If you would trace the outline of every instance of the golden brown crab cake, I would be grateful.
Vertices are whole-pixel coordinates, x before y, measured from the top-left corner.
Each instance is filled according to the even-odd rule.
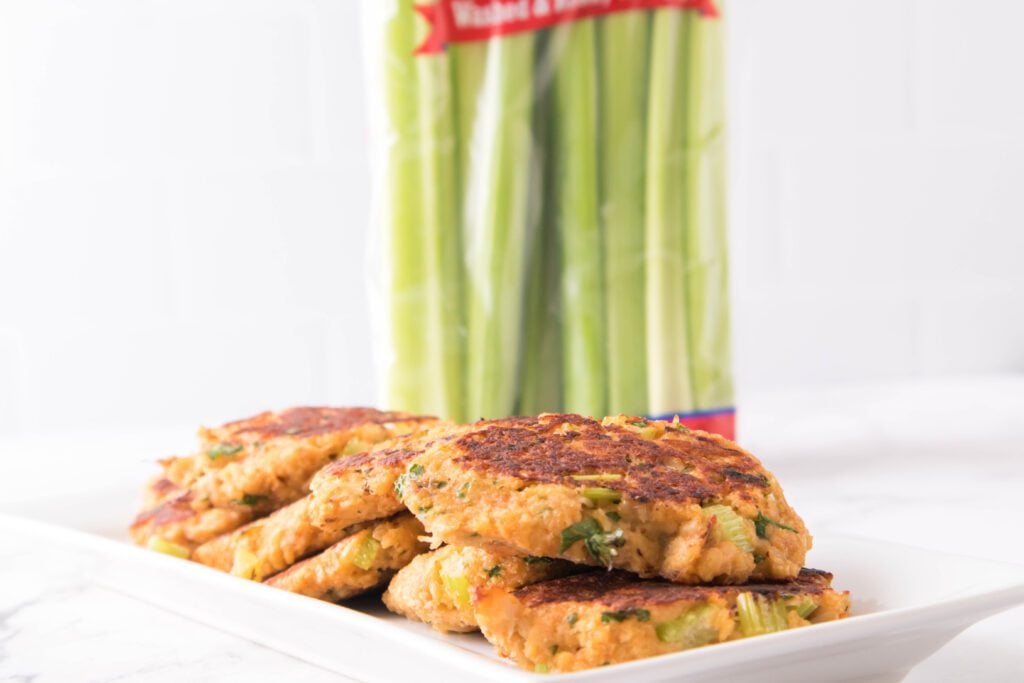
[[[250,521],[253,517],[252,510],[243,507],[195,509],[191,500],[191,494],[186,493],[165,501],[139,514],[129,529],[131,537],[138,545],[147,545],[185,556],[198,546],[235,529]]]
[[[325,531],[336,533],[355,523],[385,517],[405,509],[395,490],[395,481],[405,470],[408,462],[421,453],[426,446],[438,439],[449,438],[461,430],[458,426],[437,422],[404,436],[381,443],[364,452],[336,460],[319,471],[310,482],[311,500],[309,514],[311,521]]]
[[[396,572],[406,565],[418,554],[426,550],[427,546],[420,538],[424,532],[423,527],[415,517],[406,512],[389,519],[372,523],[329,547],[319,554],[303,561],[265,581],[266,585],[328,601],[337,602],[384,585]],[[247,566],[241,561],[234,572],[244,575]]]
[[[622,417],[598,421],[576,415],[547,414],[539,416],[480,422],[450,440],[439,440],[411,461],[396,484],[403,501],[437,540],[453,545],[478,545],[501,553],[565,558],[578,563],[624,569],[645,577],[660,576],[679,583],[740,583],[752,578],[789,578],[797,575],[812,541],[802,521],[788,505],[778,483],[756,458],[723,437],[689,429],[677,424]]]
[[[565,561],[548,558],[501,555],[477,547],[467,546],[445,546],[432,552],[420,555],[395,575],[383,596],[383,601],[390,610],[411,619],[424,622],[441,632],[470,632],[478,629],[473,603],[478,589],[486,587],[500,587],[511,590],[535,583],[563,576],[577,570],[576,565]]]
[[[216,507],[229,507],[241,504],[249,506],[257,513],[265,513],[297,500],[307,493],[309,481],[315,472],[332,460],[345,455],[361,452],[373,444],[414,430],[433,419],[404,413],[381,411],[369,408],[332,408],[300,407],[277,412],[267,412],[216,428],[200,429],[201,450],[187,460],[173,459],[165,462],[165,475],[177,484],[194,492],[195,504]]]
[[[261,576],[268,577],[318,552],[339,541],[347,535],[347,529],[340,529],[327,532],[311,524],[308,516],[309,496],[201,545],[192,552],[192,560],[223,571],[230,571],[239,557],[255,558],[256,567]]]
[[[592,572],[535,584],[513,591],[497,587],[480,589],[476,610],[482,632],[502,656],[509,657],[525,669],[542,672],[568,672],[674,652],[735,639],[774,632],[847,617],[849,610],[849,594],[831,589],[831,574],[805,568],[792,580],[731,586],[688,586],[662,581],[643,580],[624,572]]]

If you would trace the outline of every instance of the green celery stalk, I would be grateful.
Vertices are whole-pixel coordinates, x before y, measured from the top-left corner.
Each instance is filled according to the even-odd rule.
[[[468,273],[468,356],[467,417],[505,417],[513,412],[518,388],[516,380],[520,359],[520,346],[529,226],[529,190],[532,159],[533,51],[535,38],[531,32],[489,40],[482,92],[477,110],[467,197],[465,254]]]
[[[732,381],[731,377],[726,204],[725,97],[723,26],[721,19],[703,17],[691,12],[689,39],[688,81],[691,85],[688,103],[684,106],[688,114],[687,151],[691,179],[687,195],[691,201],[688,214],[686,249],[687,259],[687,304],[689,316],[691,367],[695,408],[704,410],[724,407],[732,405]]]
[[[468,186],[472,171],[473,141],[476,122],[476,113],[479,107],[486,65],[488,44],[484,42],[470,42],[451,45],[447,48],[453,59],[453,76],[457,107],[457,127],[460,163],[460,197],[464,199],[467,194]]]
[[[650,14],[645,11],[630,11],[607,16],[599,20],[600,86],[601,214],[605,245],[605,274],[607,306],[608,412],[641,415],[648,413],[645,313],[644,222],[648,64],[650,35]]]
[[[458,200],[459,183],[456,120],[457,103],[452,85],[452,67],[449,53],[416,56],[420,178],[422,184],[420,228],[422,235],[424,270],[421,286],[425,290],[426,324],[419,338],[426,351],[425,383],[421,386],[419,400],[412,409],[456,420],[464,419],[464,372],[461,237]],[[421,22],[422,39],[428,29],[425,22]]]
[[[561,293],[564,403],[565,410],[593,416],[604,416],[607,400],[602,242],[598,208],[597,121],[597,70],[594,19],[584,19],[555,27],[552,34],[557,62],[554,77],[554,153],[557,166],[557,177],[553,179],[562,261]]]
[[[535,74],[540,74],[535,80],[534,128],[538,144],[537,172],[531,187],[532,194],[531,208],[537,217],[536,228],[532,234],[523,328],[523,357],[520,375],[520,391],[516,409],[517,414],[532,415],[544,412],[556,412],[562,409],[562,361],[559,292],[561,267],[558,240],[557,221],[553,203],[547,200],[545,187],[554,175],[553,156],[549,151],[553,140],[551,121],[551,83],[544,75],[549,73],[551,57],[547,32],[540,32],[537,39]]]
[[[422,256],[426,243],[420,229],[420,209],[422,201],[421,171],[418,156],[419,117],[418,112],[416,67],[412,48],[415,44],[417,19],[412,0],[402,0],[394,4],[387,19],[378,59],[384,91],[383,115],[387,132],[384,168],[383,198],[377,203],[382,209],[383,234],[382,247],[385,297],[387,304],[387,343],[390,350],[384,370],[386,402],[393,409],[422,410],[429,358],[427,347],[420,339],[429,322],[422,284],[427,274]]]
[[[560,267],[557,231],[552,223],[546,221],[534,237],[534,247],[531,252],[529,279],[527,283],[523,337],[523,357],[520,381],[520,392],[516,410],[518,414],[533,415],[545,412],[556,412],[562,409],[562,359],[559,296]]]
[[[701,20],[695,12],[667,8],[654,10],[651,53],[649,109],[647,136],[647,171],[645,228],[646,274],[646,315],[649,410],[655,415],[692,409],[694,405],[689,348],[687,277],[687,228],[695,217],[696,169],[694,156],[689,153],[695,110],[698,105],[691,69],[690,46],[694,23]]]
[[[458,154],[458,187],[457,204],[460,238],[460,243],[463,247],[468,242],[467,199],[471,179],[474,173],[474,159],[473,143],[487,57],[488,46],[486,42],[472,42],[449,45],[447,49],[452,61],[452,78],[456,104],[456,123]],[[461,360],[463,369],[463,391],[465,395],[468,357],[468,296],[464,285],[458,304],[462,311],[460,335],[464,353]],[[464,421],[475,416],[465,411],[467,402],[464,395],[459,418]],[[460,267],[464,274],[466,269],[464,255],[459,253]]]

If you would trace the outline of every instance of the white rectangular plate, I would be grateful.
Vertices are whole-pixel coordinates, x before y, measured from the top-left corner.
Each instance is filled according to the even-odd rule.
[[[445,635],[386,612],[377,598],[363,598],[341,607],[252,583],[201,566],[132,546],[124,530],[131,519],[136,492],[123,490],[97,491],[78,500],[62,499],[60,505],[42,505],[18,517],[0,516],[0,528],[28,530],[101,557],[97,581],[172,611],[364,681],[414,680],[420,683],[460,680],[653,681],[685,680],[689,683],[719,683],[900,681],[910,669],[972,623],[1024,601],[1024,568],[863,539],[819,538],[807,564],[835,573],[835,587],[852,591],[853,617],[845,620],[572,674],[540,676],[522,671],[499,659],[480,635]]]

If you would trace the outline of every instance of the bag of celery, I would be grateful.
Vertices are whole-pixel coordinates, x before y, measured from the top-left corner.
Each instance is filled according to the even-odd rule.
[[[422,0],[363,0],[369,49],[374,161],[373,240],[374,306],[384,404],[392,408],[430,413],[461,421],[549,411],[679,417],[692,427],[733,434],[727,278],[722,28],[719,2],[710,0]]]

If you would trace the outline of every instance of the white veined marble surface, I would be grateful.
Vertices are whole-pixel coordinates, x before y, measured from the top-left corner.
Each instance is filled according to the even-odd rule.
[[[853,386],[742,397],[741,442],[762,458],[782,482],[788,497],[816,535],[854,534],[1024,564],[1024,537],[1018,505],[1024,496],[1024,376],[997,376]],[[44,544],[25,534],[0,536],[0,682],[98,681],[345,681],[343,677],[234,636],[180,617],[95,583],[93,558]],[[128,480],[142,483],[153,458],[188,448],[193,427],[163,433],[82,435],[0,441],[0,512],[16,512],[42,497],[59,504],[62,493]],[[1005,683],[1024,681],[1024,607],[1018,607],[969,628],[910,674],[908,683],[975,681]],[[836,572],[836,585],[841,587],[841,568],[827,568]]]

